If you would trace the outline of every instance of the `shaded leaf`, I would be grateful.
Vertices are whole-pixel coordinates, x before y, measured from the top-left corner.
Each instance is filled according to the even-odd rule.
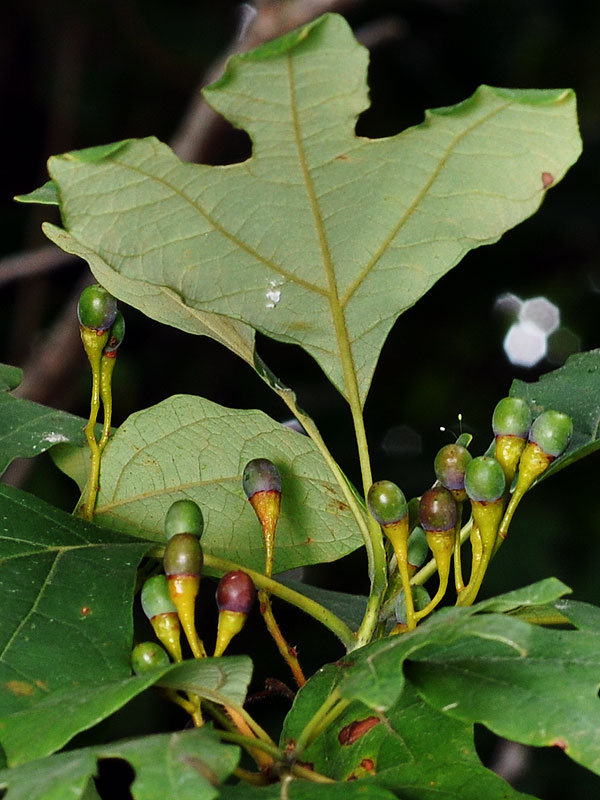
[[[563,367],[541,376],[534,384],[518,380],[513,381],[510,391],[511,396],[521,397],[530,404],[534,417],[549,409],[558,410],[571,416],[573,423],[573,435],[566,452],[552,463],[543,476],[543,479],[600,448],[600,348],[588,352],[575,354],[569,357]]]
[[[385,789],[373,783],[367,786],[363,784],[347,783],[323,784],[301,780],[292,780],[286,787],[286,794],[282,795],[282,784],[258,788],[242,785],[224,787],[219,796],[223,800],[281,800],[284,796],[290,800],[345,800],[395,800],[397,796]]]
[[[244,466],[251,458],[266,457],[276,464],[283,478],[282,516],[278,525],[275,552],[275,570],[279,571],[311,563],[334,560],[362,545],[360,533],[329,468],[310,439],[272,420],[262,412],[228,409],[201,398],[190,396],[174,396],[153,407],[130,416],[115,434],[104,453],[95,519],[99,524],[121,529],[154,541],[164,542],[164,517],[170,505],[185,496],[196,501],[203,511],[206,526],[202,541],[205,551],[259,570],[264,568],[263,536],[255,515],[243,492],[241,477]]]
[[[353,631],[358,629],[363,619],[367,602],[367,597],[362,595],[355,595],[321,588],[299,581],[284,578],[279,581],[287,586],[321,604],[349,626]]]
[[[483,87],[459,105],[427,112],[424,123],[396,136],[372,141],[354,134],[357,116],[368,107],[366,51],[357,44],[344,18],[329,13],[276,42],[231,58],[222,79],[204,91],[206,98],[218,112],[251,135],[253,156],[243,163],[223,167],[183,164],[167,146],[151,138],[108,145],[106,150],[80,151],[49,159],[49,173],[59,189],[63,226],[72,237],[69,251],[96,255],[89,262],[98,279],[107,283],[117,297],[131,296],[131,280],[142,295],[165,286],[190,308],[231,317],[280,340],[301,345],[317,360],[333,383],[348,399],[365,399],[381,346],[398,315],[410,307],[472,248],[491,242],[537,210],[549,185],[557,183],[580,153],[573,94],[568,90],[512,90]],[[58,241],[56,228],[45,227],[51,239]]]
[[[374,714],[367,706],[354,701],[301,755],[301,760],[313,765],[316,771],[326,773],[337,780],[363,786],[366,791],[375,784],[406,800],[433,800],[437,798],[455,798],[459,800],[479,800],[482,796],[489,800],[516,800],[527,796],[509,788],[508,784],[482,765],[474,748],[472,725],[462,723],[432,708],[420,698],[413,687],[408,684],[397,702],[385,713]],[[349,668],[347,658],[336,665],[328,665],[309,681],[298,694],[293,707],[286,719],[281,744],[292,747],[292,740],[297,740],[305,726]]]
[[[46,407],[23,398],[14,397],[7,390],[14,389],[21,381],[22,373],[20,369],[6,365],[0,365],[0,475],[14,459],[20,457],[32,457],[46,451],[57,443],[66,442],[85,443],[85,438],[83,432],[84,420],[68,413]]]
[[[218,785],[230,775],[237,765],[239,758],[239,748],[221,743],[214,732],[206,727],[177,733],[158,735],[63,753],[0,772],[0,786],[8,787],[7,800],[63,800],[67,797],[77,800],[85,797],[84,793],[90,780],[96,773],[98,760],[106,758],[119,758],[127,760],[136,772],[131,791],[134,800],[211,800],[219,796]]]
[[[0,740],[8,754],[9,747],[3,736],[7,715],[30,709],[56,691],[130,676],[129,657],[132,632],[131,605],[137,565],[148,547],[147,543],[83,522],[19,490],[0,485],[0,588],[3,612],[0,621]]]
[[[174,689],[191,689],[198,695],[220,704],[232,703],[238,705],[243,705],[252,671],[252,662],[247,657],[229,657],[216,663],[214,659],[196,660],[168,666],[144,675],[132,677],[129,669],[127,677],[111,680],[104,676],[95,681],[74,680],[66,687],[49,693],[35,704],[20,711],[0,717],[0,738],[11,766],[45,756],[59,749],[78,733],[91,727],[121,708],[132,699],[155,684]]]

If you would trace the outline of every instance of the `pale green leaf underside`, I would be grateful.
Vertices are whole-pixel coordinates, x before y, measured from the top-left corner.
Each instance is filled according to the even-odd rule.
[[[356,117],[367,107],[367,55],[340,16],[325,15],[288,40],[285,47],[270,47],[232,58],[222,79],[205,93],[212,106],[253,138],[253,156],[245,162],[223,167],[182,164],[168,147],[152,138],[132,142],[97,160],[82,159],[77,152],[50,159],[49,171],[60,192],[63,225],[72,237],[71,250],[96,254],[91,265],[98,275],[116,295],[132,294],[132,281],[143,296],[161,286],[171,290],[188,307],[233,318],[278,339],[301,345],[315,358],[342,394],[365,398],[382,344],[395,319],[415,302],[470,249],[493,241],[537,209],[549,184],[558,182],[581,152],[572,91],[503,90],[483,87],[460,105],[428,112],[422,124],[390,138],[371,140],[355,136]]]
[[[195,500],[202,509],[206,525],[202,540],[205,552],[235,561],[259,571],[264,570],[264,550],[261,530],[253,510],[243,493],[241,477],[244,466],[252,458],[263,457],[271,459],[281,472],[283,482],[282,511],[276,534],[275,569],[279,571],[307,564],[336,559],[361,546],[362,540],[354,519],[328,467],[310,439],[275,422],[262,412],[228,409],[201,398],[190,396],[174,396],[153,407],[130,416],[114,435],[104,453],[95,521],[157,542],[164,542],[164,517],[172,502],[185,497]]]

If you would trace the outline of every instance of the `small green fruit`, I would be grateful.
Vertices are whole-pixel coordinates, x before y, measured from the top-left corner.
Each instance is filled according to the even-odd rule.
[[[407,558],[409,567],[415,571],[424,564],[429,552],[429,547],[424,530],[420,526],[416,526],[408,538],[407,551]]]
[[[171,505],[165,517],[165,534],[168,539],[175,535],[185,533],[194,535],[197,537],[201,537],[204,527],[204,522],[202,513],[198,505],[193,500],[187,499],[183,499],[175,502]]]
[[[566,449],[572,436],[573,428],[572,419],[567,414],[554,410],[548,410],[539,415],[533,423],[529,436],[529,440],[535,443],[545,453],[554,458],[560,456]]]
[[[133,670],[136,675],[142,675],[158,668],[166,666],[171,663],[166,652],[158,643],[152,642],[143,642],[136,645],[133,649],[131,655],[131,665]]]
[[[403,493],[395,483],[385,480],[373,483],[369,490],[367,500],[369,509],[372,515],[380,525],[385,526],[393,524],[404,518],[408,512],[408,507],[406,499]]]
[[[475,502],[482,503],[489,503],[498,500],[504,493],[506,482],[505,474],[500,464],[495,458],[488,456],[480,456],[473,459],[467,468],[465,480],[465,488],[470,499]]]
[[[141,593],[141,599],[142,607],[146,616],[150,619],[160,614],[175,613],[177,610],[170,597],[165,575],[160,574],[147,579],[144,584]]]
[[[116,299],[101,286],[98,284],[92,284],[84,289],[79,298],[77,310],[79,322],[82,326],[92,330],[104,331],[110,329],[114,322],[117,312],[117,304]]]
[[[495,436],[514,436],[525,439],[529,431],[531,424],[531,413],[530,408],[527,402],[521,398],[515,397],[505,397],[499,401],[493,413],[492,421],[492,425]]]

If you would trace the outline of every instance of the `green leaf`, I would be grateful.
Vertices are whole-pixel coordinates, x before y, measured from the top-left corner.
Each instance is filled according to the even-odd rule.
[[[413,686],[407,685],[399,700],[385,713],[375,713],[363,704],[354,702],[302,753],[301,760],[314,765],[314,769],[338,780],[364,786],[366,792],[374,784],[408,800],[433,800],[440,797],[461,800],[514,800],[527,796],[513,790],[501,779],[482,765],[474,748],[472,725],[462,723],[432,708],[420,698]],[[341,663],[325,666],[300,691],[286,720],[282,738],[282,746],[292,746],[310,719],[351,667],[347,658]]]
[[[95,521],[99,524],[126,531],[153,541],[164,542],[164,517],[173,501],[186,497],[195,500],[201,507],[206,522],[202,542],[206,552],[261,571],[265,564],[262,532],[253,510],[243,493],[241,477],[244,466],[251,458],[266,457],[276,464],[283,478],[282,514],[278,525],[275,552],[275,570],[280,571],[307,564],[334,560],[357,548],[362,542],[356,523],[327,465],[309,438],[277,423],[261,412],[228,409],[201,398],[190,396],[174,396],[153,407],[132,415],[117,431],[104,452]]]
[[[14,198],[17,202],[26,203],[34,203],[46,205],[59,205],[60,200],[57,187],[53,180],[49,180],[41,187],[23,195],[18,195]]]
[[[8,716],[30,709],[56,692],[103,682],[130,676],[129,656],[132,634],[131,605],[137,565],[149,544],[84,522],[16,489],[0,485],[0,516],[4,521],[0,530],[0,593],[3,599],[0,626],[0,742],[10,757],[10,743],[4,739]],[[80,729],[81,718],[73,721],[73,733]],[[63,706],[54,713],[68,718]]]
[[[15,397],[6,391],[17,387],[23,374],[18,368],[0,364],[0,474],[2,474],[14,459],[20,457],[32,457],[46,451],[57,443],[66,442],[85,443],[83,431],[85,421],[80,418],[62,411],[49,408],[22,398]]]
[[[247,657],[230,657],[223,659],[196,660],[169,666],[141,676],[131,677],[129,668],[127,677],[111,680],[101,675],[95,682],[85,678],[79,681],[76,672],[69,686],[49,693],[34,705],[0,718],[0,739],[11,766],[45,756],[58,750],[76,734],[91,727],[121,708],[129,701],[154,684],[167,688],[189,690],[202,697],[220,704],[243,705],[252,671],[252,662]]]
[[[367,787],[364,782],[358,783],[354,782],[350,783],[323,784],[302,780],[294,780],[286,785],[285,795],[282,794],[282,788],[281,784],[258,788],[244,785],[230,786],[225,786],[219,795],[220,800],[280,800],[283,796],[289,800],[331,800],[395,800],[398,796],[371,782]]]
[[[443,609],[411,633],[373,644],[349,655],[338,686],[343,697],[359,700],[380,714],[394,706],[406,690],[402,669],[428,703],[441,711],[468,723],[481,722],[500,736],[534,746],[559,746],[575,761],[600,775],[600,701],[598,697],[598,654],[600,646],[600,629],[564,630],[547,629],[506,615],[476,612],[487,609],[485,601],[480,607]],[[537,594],[542,601],[554,593],[549,586],[542,590],[531,586],[524,596]],[[512,593],[508,604],[518,601],[518,593]]]
[[[213,731],[205,727],[171,734],[163,734],[63,753],[0,772],[0,786],[8,787],[7,800],[61,800],[65,798],[84,799],[87,786],[97,771],[97,761],[107,758],[119,758],[128,761],[136,772],[131,791],[134,800],[211,800],[219,796],[218,786],[234,771],[239,759],[239,748],[221,743]]]
[[[365,399],[381,347],[393,322],[471,249],[492,242],[538,208],[550,183],[557,184],[581,151],[571,90],[511,90],[482,87],[460,104],[428,112],[423,123],[395,136],[374,141],[354,135],[357,116],[368,107],[367,52],[358,45],[343,17],[328,14],[276,42],[250,53],[232,56],[222,78],[204,93],[211,106],[252,137],[253,156],[245,162],[224,167],[183,164],[168,147],[152,138],[124,143],[118,150],[88,164],[77,153],[50,158],[49,171],[59,190],[63,225],[71,238],[69,247],[89,259],[97,278],[118,297],[133,297],[133,283],[143,297],[154,291],[157,309],[163,303],[162,286],[175,294],[186,308],[233,318],[277,339],[303,346],[319,363],[332,382],[354,404]],[[161,313],[167,320],[173,312],[171,299]],[[56,229],[45,227],[51,238],[57,241]],[[170,323],[179,325],[179,310]]]
[[[299,581],[284,578],[279,582],[321,604],[349,626],[353,631],[358,629],[363,619],[368,597],[361,595],[355,595],[321,588]]]
[[[549,409],[558,410],[571,416],[573,423],[573,435],[566,452],[552,463],[543,476],[543,479],[600,448],[600,348],[592,351],[572,355],[562,367],[544,375],[536,382],[530,384],[520,380],[514,380],[510,390],[511,396],[521,397],[529,403],[535,417]]]

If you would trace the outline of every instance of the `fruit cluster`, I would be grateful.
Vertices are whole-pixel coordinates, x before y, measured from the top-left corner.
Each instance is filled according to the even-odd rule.
[[[390,481],[378,481],[371,486],[367,499],[369,510],[389,540],[393,553],[391,561],[392,572],[396,571],[400,581],[391,580],[387,594],[396,599],[396,633],[413,629],[421,618],[428,615],[446,595],[453,558],[457,605],[471,605],[475,600],[491,559],[506,537],[514,513],[524,494],[553,461],[566,450],[572,434],[572,422],[569,416],[556,410],[543,411],[532,423],[530,406],[522,398],[506,397],[497,404],[492,420],[495,441],[492,454],[473,458],[467,448],[471,436],[461,436],[457,442],[441,448],[434,460],[436,483],[416,501],[407,502],[400,488]],[[439,577],[439,586],[433,600],[411,581],[424,558],[422,544],[417,559],[410,555],[424,536],[433,556]],[[471,567],[467,584],[463,579],[460,547],[468,535],[471,543]],[[463,527],[463,506],[469,502],[470,518]],[[418,504],[412,520],[409,508]],[[389,607],[389,596],[383,607]]]

